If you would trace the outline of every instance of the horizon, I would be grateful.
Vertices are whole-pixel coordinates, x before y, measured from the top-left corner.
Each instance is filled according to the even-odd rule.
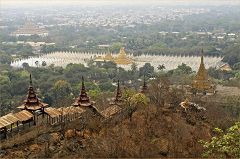
[[[96,5],[143,5],[147,4],[154,5],[152,4],[161,5],[167,5],[171,6],[184,5],[214,5],[212,6],[219,5],[240,5],[240,1],[236,0],[200,0],[202,1],[196,0],[151,0],[147,1],[137,0],[130,1],[126,0],[72,0],[68,1],[60,0],[25,0],[21,1],[17,0],[1,0],[1,8],[10,7],[20,8],[23,7],[47,6],[66,5],[70,6],[75,5],[89,5],[87,6]]]

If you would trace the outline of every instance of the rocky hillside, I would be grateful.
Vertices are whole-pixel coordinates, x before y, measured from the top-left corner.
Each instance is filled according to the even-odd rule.
[[[68,158],[73,157],[77,158],[84,157],[90,158],[103,157],[180,157],[201,157],[202,151],[202,147],[198,141],[202,139],[205,140],[209,140],[211,136],[211,129],[209,125],[206,121],[203,115],[193,111],[184,112],[183,110],[177,109],[164,108],[158,109],[154,106],[148,106],[134,113],[131,120],[127,118],[116,123],[106,122],[103,124],[97,119],[92,119],[88,121],[87,125],[84,129],[80,128],[80,121],[75,121],[62,129],[54,132],[41,134],[37,137],[22,144],[18,144],[14,146],[5,148],[1,150],[1,157],[6,158],[32,158],[36,157],[41,158],[52,157],[56,158],[63,157]]]

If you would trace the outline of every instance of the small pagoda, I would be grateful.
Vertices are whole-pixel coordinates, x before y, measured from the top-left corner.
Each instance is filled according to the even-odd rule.
[[[85,107],[92,107],[94,103],[95,102],[91,102],[89,97],[88,96],[86,92],[84,81],[84,79],[82,76],[82,85],[81,89],[80,94],[79,96],[73,104],[73,106],[78,106],[87,108]]]
[[[44,108],[48,106],[48,104],[46,103],[41,102],[37,96],[35,92],[33,87],[31,73],[30,76],[30,82],[28,90],[28,92],[26,100],[24,100],[24,104],[20,105],[22,106],[16,107],[22,110],[27,110],[33,113],[38,110],[39,110],[43,113],[44,112]]]
[[[148,87],[146,81],[145,74],[144,77],[143,85],[140,90],[140,92],[144,94],[148,92]]]
[[[195,93],[200,92],[204,94],[205,96],[207,92],[211,93],[215,92],[215,88],[212,84],[210,80],[209,81],[207,71],[204,64],[203,50],[202,48],[201,55],[201,62],[196,76],[194,80],[193,79],[192,88],[193,94],[197,94]]]
[[[126,52],[125,53],[123,46],[120,50],[119,54],[118,55],[114,60],[115,63],[119,65],[128,65],[133,63],[132,60],[127,57]]]
[[[110,105],[121,105],[123,101],[122,97],[122,93],[120,87],[120,82],[118,79],[117,86],[116,94],[115,98],[112,99],[112,102],[110,102]]]

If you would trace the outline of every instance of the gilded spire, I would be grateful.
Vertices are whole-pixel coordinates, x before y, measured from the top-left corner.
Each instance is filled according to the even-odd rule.
[[[211,83],[208,79],[208,76],[207,71],[204,64],[203,48],[201,51],[201,60],[199,68],[196,76],[194,80],[193,81],[192,86],[194,93],[199,92],[199,91],[204,93],[204,94],[211,89]]]
[[[197,73],[196,80],[207,80],[208,76],[207,78],[207,71],[204,64],[204,58],[203,53],[204,55],[203,50],[202,48],[201,55],[201,62]]]

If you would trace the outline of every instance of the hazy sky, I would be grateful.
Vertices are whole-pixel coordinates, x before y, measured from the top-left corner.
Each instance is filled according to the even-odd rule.
[[[179,4],[183,5],[194,4],[206,4],[215,5],[213,4],[227,5],[232,4],[232,5],[236,4],[240,4],[240,0],[0,0],[0,3],[1,7],[13,6],[17,7],[26,6],[47,5],[61,4],[64,5],[84,4],[89,5],[95,5],[118,4],[116,3],[125,4],[133,4],[156,3],[170,5],[174,5]]]

